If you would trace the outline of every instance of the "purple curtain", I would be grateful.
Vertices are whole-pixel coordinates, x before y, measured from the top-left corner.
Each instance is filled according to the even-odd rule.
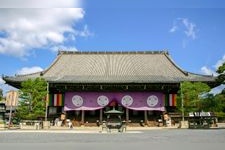
[[[116,101],[118,105],[120,105],[126,108],[134,110],[154,110],[163,111],[165,110],[164,105],[164,94],[159,92],[69,92],[65,93],[65,102],[64,109],[65,111],[78,110],[95,110],[103,108],[108,105],[109,105],[111,101]]]

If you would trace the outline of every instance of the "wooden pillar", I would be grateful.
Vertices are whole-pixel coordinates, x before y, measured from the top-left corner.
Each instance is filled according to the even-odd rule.
[[[126,108],[126,122],[128,125],[129,121],[129,110],[130,109]]]
[[[147,111],[146,109],[144,112],[144,122],[146,126],[148,121]]]
[[[85,119],[85,112],[86,111],[82,110],[81,117],[81,123],[83,126]]]
[[[99,120],[100,124],[102,124],[103,118],[103,109],[104,108],[100,109],[100,116]]]

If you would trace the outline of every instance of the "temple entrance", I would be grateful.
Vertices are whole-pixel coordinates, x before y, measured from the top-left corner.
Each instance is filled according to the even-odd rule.
[[[67,117],[74,122],[74,125],[97,126],[102,124],[102,122],[107,120],[107,117],[104,112],[111,110],[117,110],[123,112],[121,116],[121,120],[126,122],[127,125],[134,126],[144,126],[146,125],[151,126],[155,126],[156,124],[155,122],[160,118],[161,112],[165,110],[163,104],[164,94],[159,92],[69,92],[65,94],[65,102],[64,111],[68,112]]]
[[[104,109],[92,110],[88,110],[84,111],[80,110],[72,111],[67,111],[67,119],[70,119],[72,122],[74,127],[75,126],[82,126],[80,125],[89,126],[99,126],[102,122],[107,120],[107,115],[103,112],[106,112],[113,109],[118,110],[125,113],[121,114],[121,119],[122,121],[126,121],[129,126],[144,126],[146,125],[151,127],[156,126],[158,126],[158,120],[162,119],[162,112],[160,111],[144,111],[142,110],[140,111],[128,109],[122,106],[118,105],[115,106],[109,106],[102,108]]]
[[[158,126],[158,123],[159,119],[162,119],[162,112],[160,111],[153,111],[139,110],[141,111],[133,110],[129,110],[129,125],[132,126],[147,126],[145,125],[152,127],[150,126],[154,127],[152,126]]]
[[[144,120],[144,111],[130,110],[129,111],[129,125],[132,126],[143,126]]]

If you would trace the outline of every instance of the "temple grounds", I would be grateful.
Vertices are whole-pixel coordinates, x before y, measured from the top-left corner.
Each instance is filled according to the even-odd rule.
[[[134,130],[130,130],[124,133],[113,132],[111,133],[101,133],[97,130],[92,129],[86,130],[78,130],[72,130],[9,130],[4,130],[0,131],[0,144],[2,148],[7,149],[34,149],[34,150],[42,148],[45,149],[52,149],[57,150],[66,149],[90,149],[94,150],[105,149],[109,150],[120,149],[131,149],[129,150],[138,149],[151,149],[155,148],[160,149],[172,149],[170,150],[179,149],[202,149],[206,150],[211,149],[223,149],[225,145],[225,129],[168,129]]]

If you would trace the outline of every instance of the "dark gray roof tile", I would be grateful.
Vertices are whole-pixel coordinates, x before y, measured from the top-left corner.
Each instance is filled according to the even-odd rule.
[[[22,81],[28,78],[33,78],[39,76],[41,76],[50,82],[63,83],[63,82],[68,83],[171,83],[183,81],[214,81],[214,78],[212,76],[208,76],[198,75],[190,73],[184,71],[176,65],[167,52],[160,51],[154,52],[149,51],[143,52],[70,52],[60,51],[56,59],[50,67],[46,70],[41,73],[38,73],[30,75],[18,76],[10,78],[13,81]]]

